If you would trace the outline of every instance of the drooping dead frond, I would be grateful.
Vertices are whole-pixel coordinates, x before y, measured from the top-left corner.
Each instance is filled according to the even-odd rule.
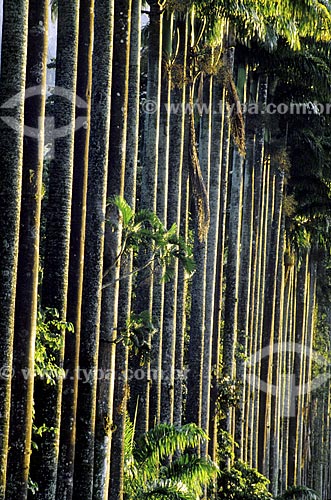
[[[230,114],[231,134],[241,156],[244,157],[246,154],[245,125],[240,101],[236,86],[234,82],[232,74],[229,69],[224,67],[222,70],[223,83],[225,87],[226,93],[226,100],[230,108]]]
[[[210,219],[210,213],[208,196],[202,174],[197,150],[194,117],[193,97],[191,91],[190,102],[189,129],[189,156],[190,178],[197,212],[198,224],[198,236],[200,241],[204,241],[208,234]]]

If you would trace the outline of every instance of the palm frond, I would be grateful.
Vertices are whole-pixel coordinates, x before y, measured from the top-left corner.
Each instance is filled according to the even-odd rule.
[[[320,500],[320,496],[312,489],[305,486],[292,486],[284,493],[281,496],[277,497],[277,500]]]
[[[161,424],[154,428],[138,439],[136,448],[134,451],[134,456],[138,463],[152,466],[160,463],[165,459],[177,451],[184,452],[187,447],[195,448],[201,441],[208,439],[206,433],[192,422],[181,427],[177,427],[167,424]]]

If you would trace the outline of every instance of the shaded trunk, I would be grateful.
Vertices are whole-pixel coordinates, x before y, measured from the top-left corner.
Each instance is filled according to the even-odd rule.
[[[284,172],[276,172],[276,179],[275,203],[273,211],[273,219],[270,234],[270,240],[268,260],[266,270],[265,289],[267,292],[264,296],[263,329],[261,348],[268,350],[268,354],[261,359],[260,374],[260,398],[259,403],[258,440],[258,464],[260,472],[264,471],[266,466],[269,462],[268,448],[269,446],[268,434],[270,415],[270,403],[272,379],[273,348],[274,336],[275,314],[277,283],[277,275],[279,252],[281,228],[284,178]]]
[[[190,334],[189,339],[188,356],[187,396],[186,405],[186,423],[194,423],[201,427],[202,411],[203,356],[204,352],[205,308],[206,276],[207,250],[207,236],[201,237],[201,226],[199,210],[200,210],[199,202],[195,202],[195,207],[194,258],[196,266],[196,270],[193,276],[191,290]],[[199,151],[199,159],[194,157],[194,150],[191,154],[191,163],[198,162],[201,167],[201,171],[205,184],[208,185],[210,166],[211,133],[210,120],[210,115],[207,113],[201,117],[200,124]],[[190,119],[190,147],[194,149],[196,141],[194,125],[194,109],[193,102],[194,84],[188,88],[191,93],[190,100],[192,117]],[[210,80],[208,80],[204,94],[208,102],[211,97],[211,91]]]
[[[174,425],[181,426],[183,417],[183,393],[186,382],[184,359],[185,353],[185,340],[187,324],[187,309],[188,279],[183,264],[179,263],[177,286],[177,310],[176,333],[175,364],[174,399],[174,408],[173,419]],[[189,123],[185,115],[184,146],[182,178],[181,203],[180,232],[180,236],[188,243],[189,219],[189,203],[190,199],[189,176],[188,152],[189,128],[188,130]]]
[[[79,366],[79,354],[81,319],[82,288],[83,284],[84,250],[86,211],[86,195],[87,189],[90,122],[90,108],[92,69],[92,48],[94,13],[94,0],[81,0],[80,6],[77,81],[77,95],[86,102],[88,108],[76,111],[76,118],[83,111],[86,116],[87,125],[76,131],[75,140],[71,221],[68,297],[67,320],[74,325],[74,333],[66,336],[65,349],[64,369],[67,375],[63,382],[59,458],[56,499],[61,500],[70,500],[72,496],[75,446],[77,401]]]
[[[169,175],[169,160],[170,126],[171,78],[170,60],[171,62],[173,35],[173,13],[166,13],[163,20],[162,32],[162,50],[163,56],[160,107],[159,128],[157,192],[156,213],[159,218],[166,227],[167,224],[168,181]],[[153,321],[156,331],[152,338],[151,347],[151,361],[150,366],[151,380],[150,395],[149,426],[151,427],[160,422],[161,398],[162,372],[162,347],[163,327],[164,305],[164,290],[165,286],[162,276],[165,270],[162,266],[158,266],[154,271],[153,286]]]
[[[94,500],[103,499],[108,492],[111,437],[110,427],[112,422],[115,360],[115,342],[117,335],[118,301],[120,265],[119,257],[122,234],[121,222],[117,209],[110,204],[107,210],[107,220],[105,238],[104,261],[104,278],[103,283],[98,371],[101,375],[98,379],[94,460],[94,475],[93,496]],[[124,191],[124,178],[126,155],[126,148],[128,93],[130,39],[131,7],[131,0],[115,0],[113,52],[112,86],[109,158],[107,188],[107,196],[110,200],[118,195],[123,197]]]
[[[270,426],[270,459],[269,466],[270,488],[273,494],[277,497],[280,474],[280,459],[281,447],[280,432],[282,413],[282,398],[284,382],[284,363],[286,355],[286,348],[283,344],[282,334],[283,330],[284,306],[284,255],[285,217],[283,213],[278,252],[279,252],[277,274],[275,310],[274,335],[274,345],[277,346],[277,351],[274,356],[273,360],[272,377],[271,413]]]
[[[217,401],[219,392],[220,378],[220,344],[223,302],[223,285],[225,254],[226,228],[228,197],[228,185],[230,154],[230,114],[228,109],[225,105],[224,112],[222,147],[220,209],[217,248],[217,255],[216,259],[217,263],[214,292],[215,296],[214,298],[215,304],[214,310],[212,348],[211,361],[211,375],[210,406],[209,414],[210,414],[209,434],[211,439],[209,449],[209,453],[213,460],[216,460],[217,446],[218,420],[218,414]],[[234,48],[227,49],[228,65],[232,71],[234,59]]]
[[[250,306],[252,255],[254,210],[254,187],[255,139],[254,128],[250,121],[250,116],[248,116],[246,126],[246,156],[244,170],[243,206],[240,260],[239,293],[238,298],[239,302],[238,309],[238,336],[237,347],[239,351],[236,361],[236,379],[241,385],[241,398],[235,410],[235,441],[240,445],[236,450],[237,457],[243,459],[244,452],[246,448],[245,435],[244,430],[246,402],[246,385],[245,360],[248,354],[249,326],[249,316]]]
[[[210,78],[206,95],[206,102],[209,112],[206,118],[206,129],[208,126],[206,141],[209,146],[208,169],[208,191],[210,214],[210,226],[208,234],[206,253],[206,284],[204,302],[205,300],[205,312],[203,365],[201,417],[201,426],[208,434],[209,426],[211,371],[212,339],[214,310],[214,297],[216,270],[216,252],[218,237],[220,198],[221,155],[223,124],[223,116],[218,108],[224,96],[222,83],[215,76]],[[202,448],[202,454],[207,455],[208,447],[207,443],[203,443]],[[213,112],[217,110],[217,115]]]
[[[43,309],[50,308],[55,308],[58,312],[60,320],[66,320],[69,256],[73,165],[75,122],[76,88],[78,33],[78,0],[70,3],[62,0],[58,2],[58,16],[59,24],[57,42],[56,69],[56,90],[65,91],[66,95],[65,99],[59,95],[54,95],[54,125],[56,130],[69,124],[67,135],[56,139],[54,146],[54,155],[49,168],[49,187],[47,211],[45,257],[42,290],[41,305]],[[62,378],[58,377],[54,385],[47,384],[45,380],[36,381],[35,390],[35,422],[38,428],[44,424],[52,431],[44,433],[38,449],[32,456],[32,478],[37,481],[39,488],[37,499],[50,500],[55,498],[58,456],[62,385]],[[62,369],[63,365],[65,333],[63,329],[62,334],[63,347],[54,354],[55,363]],[[46,138],[51,131],[46,130]]]
[[[142,156],[141,204],[140,208],[156,211],[158,166],[159,132],[159,115],[161,84],[162,36],[163,12],[157,0],[150,0],[150,21],[148,63],[147,102],[154,102],[155,107],[154,112],[146,112],[144,118],[145,141]],[[143,374],[142,380],[138,380],[133,377],[130,386],[130,397],[129,410],[132,421],[137,408],[137,416],[136,435],[143,433],[148,429],[149,417],[150,362],[148,362],[141,368],[138,356],[131,356],[130,368],[134,374],[139,368]],[[138,282],[134,307],[136,314],[147,310],[152,318],[153,280],[153,265],[138,274],[137,280]],[[151,258],[151,253],[147,251],[139,255],[139,268],[143,267]],[[145,340],[150,344],[151,340],[149,334]]]
[[[126,153],[126,165],[124,187],[124,197],[130,206],[135,210],[136,194],[136,180],[138,157],[139,117],[140,71],[140,47],[141,1],[132,3],[132,9],[130,43],[129,89],[128,94],[128,119]],[[112,435],[110,470],[110,484],[109,499],[123,499],[124,462],[125,444],[125,429],[128,395],[128,347],[122,342],[118,342],[116,349],[113,413],[113,419],[114,431]],[[125,330],[127,321],[130,317],[132,292],[132,282],[133,254],[129,253],[121,264],[121,278],[119,291],[118,336]]]
[[[180,80],[171,93],[171,103],[178,107],[178,112],[170,114],[170,129],[171,147],[169,153],[169,167],[167,213],[167,227],[169,228],[175,223],[177,227],[177,234],[179,235],[180,227],[183,157],[184,145],[185,103],[187,40],[187,15],[182,19],[177,20],[177,26],[180,43],[178,55],[176,62],[182,69]],[[173,270],[173,277],[165,284],[164,301],[162,356],[162,376],[161,399],[161,422],[173,423],[174,400],[175,366],[176,327],[177,307],[177,296],[178,260],[176,259]]]
[[[11,411],[6,498],[24,500],[27,496],[28,479],[31,448],[31,439],[33,411],[34,359],[36,331],[39,260],[39,240],[44,144],[44,128],[45,106],[48,11],[48,1],[30,0],[29,9],[29,24],[26,88],[41,86],[38,95],[25,101],[25,116],[29,125],[38,131],[35,138],[25,136],[23,154],[23,169],[21,211],[16,301],[13,364]],[[22,375],[28,373],[28,377]]]
[[[92,499],[95,419],[96,408],[97,374],[97,359],[99,343],[104,240],[105,228],[106,196],[109,146],[110,109],[111,74],[112,62],[113,2],[104,2],[100,0],[95,1],[94,43],[93,47],[92,74],[91,117],[90,136],[88,183],[84,267],[84,277],[82,299],[81,337],[79,362],[80,366],[80,374],[86,373],[86,379],[79,377],[78,391],[76,443],[75,454],[74,484],[73,495],[75,499],[87,500]],[[104,43],[105,39],[109,40],[109,45]]]
[[[299,437],[298,432],[302,415],[301,401],[302,395],[300,392],[296,394],[296,388],[301,386],[303,373],[302,374],[305,339],[304,333],[305,323],[305,313],[307,284],[308,262],[308,253],[302,256],[302,261],[297,273],[296,307],[295,312],[296,317],[295,330],[295,343],[293,347],[293,353],[294,357],[293,366],[293,376],[290,396],[291,402],[291,409],[289,425],[289,440],[288,463],[288,485],[296,484],[298,474],[298,470],[301,466],[300,459],[298,455],[299,449]]]
[[[256,299],[258,298],[257,289],[257,283],[259,279],[259,266],[260,236],[262,232],[263,224],[261,214],[263,214],[264,198],[262,193],[263,179],[264,145],[265,127],[261,117],[256,128],[254,150],[254,189],[253,212],[252,239],[252,243],[250,297],[249,324],[249,354],[251,358],[255,354],[257,347],[257,329],[255,328],[258,305]],[[254,403],[256,395],[249,383],[246,389],[246,408],[245,431],[247,439],[245,458],[251,465],[252,455],[252,450],[254,439],[253,425],[254,421]],[[258,80],[257,99],[258,103],[262,106],[266,104],[267,98],[267,79],[265,75],[261,75]],[[255,372],[255,367],[248,366],[246,376],[249,381]]]

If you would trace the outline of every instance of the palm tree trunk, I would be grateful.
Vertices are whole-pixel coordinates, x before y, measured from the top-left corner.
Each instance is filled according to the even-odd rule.
[[[47,212],[45,256],[41,304],[43,309],[54,308],[58,311],[60,320],[66,320],[69,258],[71,205],[75,122],[76,88],[78,38],[78,0],[70,3],[61,0],[58,4],[58,18],[59,24],[57,42],[56,73],[56,87],[67,90],[68,95],[67,100],[55,95],[54,114],[54,123],[56,129],[70,124],[68,134],[64,137],[59,138],[55,141],[54,150],[55,154],[50,166],[49,177],[49,190]],[[55,430],[45,433],[39,448],[32,457],[32,469],[39,488],[37,499],[50,500],[55,498],[58,456],[62,387],[62,380],[60,376],[53,387],[49,385],[43,380],[35,386],[35,418],[37,427],[44,425]],[[63,367],[64,347],[64,330],[63,333],[63,346],[55,357],[57,366]]]
[[[76,422],[79,365],[79,354],[81,319],[82,288],[83,284],[84,250],[86,211],[86,195],[87,191],[90,111],[92,69],[92,54],[94,14],[93,16],[94,0],[81,0],[80,5],[77,80],[77,95],[86,102],[88,108],[83,111],[87,114],[87,127],[83,127],[76,132],[75,140],[71,224],[67,320],[74,325],[74,334],[66,335],[64,369],[67,375],[63,383],[59,459],[56,498],[60,500],[71,500],[72,496],[74,465]]]
[[[174,17],[172,13],[166,12],[163,19],[162,48],[163,55],[162,66],[161,96],[160,103],[158,164],[156,212],[159,218],[166,227],[167,224],[168,181],[169,175],[170,116],[171,94],[171,61],[173,37],[173,23]],[[162,279],[164,268],[160,266],[154,269],[153,284],[153,322],[157,331],[153,336],[151,346],[151,360],[150,367],[151,379],[150,396],[149,425],[151,427],[160,422],[161,406],[162,362],[162,348],[163,328],[164,306],[164,291],[165,285]]]
[[[97,381],[97,360],[100,328],[101,298],[105,225],[106,197],[109,143],[112,52],[113,18],[114,3],[96,0],[95,5],[94,46],[93,44],[91,114],[87,201],[83,291],[82,296],[81,338],[80,349],[80,375],[85,370],[88,379],[79,378],[77,412],[77,420],[74,479],[73,495],[75,499],[87,500],[92,498],[93,478],[94,443]],[[109,40],[109,44],[105,45],[104,40]]]
[[[260,220],[259,225],[260,225],[257,248],[257,264],[256,279],[254,285],[254,313],[252,319],[254,342],[253,350],[255,354],[261,349],[262,343],[262,334],[261,334],[263,322],[263,309],[264,305],[263,300],[266,261],[267,241],[268,212],[269,208],[268,204],[269,194],[269,162],[263,158],[261,202]],[[260,368],[260,363],[254,363],[252,374],[257,381],[257,385],[254,389],[252,401],[253,438],[251,442],[252,451],[251,452],[253,467],[257,468],[258,458],[258,441],[259,433],[258,426],[259,404],[259,392]]]
[[[182,69],[182,75],[177,87],[172,90],[171,101],[174,105],[179,105],[179,112],[170,114],[170,127],[171,147],[169,153],[169,167],[167,213],[167,227],[169,228],[175,223],[177,226],[177,233],[179,236],[180,218],[180,209],[182,185],[183,154],[184,148],[184,133],[185,115],[184,111],[185,99],[186,64],[187,50],[187,18],[185,15],[184,19],[178,19],[177,23],[178,35],[180,40],[178,55],[176,62]],[[177,290],[178,268],[178,259],[174,264],[173,277],[165,284],[164,303],[163,331],[162,354],[162,376],[161,399],[161,421],[171,423],[173,422],[174,400],[175,366],[176,327],[177,305]]]
[[[219,112],[219,106],[224,96],[224,90],[222,84],[216,77],[211,77],[208,86],[204,102],[209,110],[205,121],[208,126],[208,134],[205,140],[210,142],[209,147],[209,153],[208,192],[210,212],[210,228],[208,234],[206,253],[206,279],[205,302],[204,348],[203,359],[202,392],[201,419],[201,426],[207,433],[209,430],[210,396],[212,352],[212,338],[214,314],[214,296],[216,273],[216,254],[218,237],[221,187],[220,181],[221,175],[221,164],[223,121],[223,116]],[[202,443],[202,454],[206,456],[208,451],[208,447],[207,443]],[[217,110],[218,114],[213,113]]]
[[[185,367],[184,363],[185,351],[185,342],[187,322],[187,308],[188,286],[188,279],[183,264],[179,263],[178,277],[177,282],[177,312],[176,333],[175,366],[174,397],[174,412],[173,421],[175,426],[181,426],[183,417],[183,390],[185,383]],[[189,138],[189,123],[185,115],[184,146],[182,178],[181,203],[180,231],[180,235],[186,243],[188,242],[189,220],[189,203],[190,199],[189,176],[189,163],[188,154],[189,148],[188,144]]]
[[[291,400],[295,399],[295,414],[290,416],[289,429],[289,451],[288,474],[288,481],[290,485],[296,484],[298,473],[298,469],[301,467],[298,455],[299,441],[298,430],[300,426],[301,412],[301,394],[291,394]],[[300,269],[298,271],[298,281],[296,293],[296,307],[295,342],[295,346],[304,346],[304,337],[305,311],[307,284],[308,258],[308,254],[306,251],[302,258]],[[293,372],[293,379],[295,383],[294,388],[299,387],[302,382],[302,360],[304,353],[295,349],[294,353]]]
[[[217,263],[214,294],[215,292],[215,300],[213,327],[213,333],[211,363],[212,371],[210,397],[210,418],[209,431],[210,439],[209,453],[213,460],[216,460],[217,447],[218,419],[217,401],[219,392],[220,368],[220,337],[222,318],[223,292],[223,284],[225,253],[226,230],[228,197],[228,186],[230,151],[230,116],[227,108],[225,105],[224,110],[222,147],[221,176],[221,183],[219,225],[217,247]],[[234,48],[227,48],[226,53],[227,62],[230,70],[233,71],[234,57]]]
[[[7,475],[6,498],[11,499],[21,498],[23,500],[27,497],[28,480],[31,446],[32,418],[33,409],[34,355],[36,329],[38,280],[39,268],[39,240],[44,142],[44,127],[46,84],[47,35],[48,25],[48,4],[46,0],[40,1],[29,0],[29,24],[26,88],[41,86],[37,98],[27,100],[25,106],[25,114],[31,126],[38,130],[38,138],[26,137],[24,142],[21,211],[15,319],[12,392],[11,401],[11,415]],[[22,373],[27,373],[29,377],[24,377]]]
[[[264,194],[262,190],[263,185],[264,146],[264,141],[265,131],[262,119],[257,125],[256,130],[254,153],[254,181],[253,222],[251,269],[250,311],[249,320],[250,342],[249,350],[251,358],[255,354],[258,344],[256,322],[258,306],[257,302],[259,289],[259,278],[260,249],[260,243],[263,227]],[[252,465],[252,454],[254,439],[254,410],[256,391],[252,392],[252,388],[248,386],[246,393],[247,404],[245,433],[247,437],[247,451],[245,459]],[[267,100],[267,79],[265,75],[260,75],[258,80],[257,99],[259,104],[263,106]],[[255,374],[256,366],[248,367],[247,374],[248,379]]]
[[[255,135],[250,122],[250,116],[248,116],[246,126],[246,156],[244,169],[243,211],[240,258],[239,293],[238,318],[238,340],[237,342],[239,350],[238,357],[236,361],[236,379],[241,385],[241,397],[238,405],[235,410],[236,425],[235,426],[235,441],[240,445],[236,450],[238,458],[243,459],[243,453],[246,448],[244,428],[245,399],[246,393],[245,360],[247,356],[249,333],[249,318],[250,304],[252,256],[253,230],[254,206],[254,159],[255,161],[254,153]]]
[[[194,257],[196,265],[196,270],[192,280],[191,295],[190,334],[188,353],[188,366],[186,412],[186,421],[189,423],[193,422],[201,428],[202,409],[203,358],[204,348],[205,310],[206,274],[207,252],[207,237],[201,239],[201,231],[199,219],[199,209],[196,205],[195,222],[194,245]],[[209,182],[210,164],[211,136],[210,118],[210,114],[203,114],[200,121],[199,156],[199,162],[201,166],[201,172],[207,187]],[[211,86],[209,80],[204,91],[208,104],[211,98]],[[195,130],[191,130],[191,135],[190,140],[195,144]],[[193,105],[193,90],[194,86],[190,87],[191,97],[190,101]],[[191,127],[194,128],[194,121],[192,117]],[[190,112],[194,114],[194,107]]]
[[[156,212],[158,165],[159,133],[159,118],[161,83],[162,35],[163,13],[158,0],[150,0],[150,21],[148,63],[147,102],[152,102],[155,107],[154,112],[146,112],[144,118],[145,141],[142,156],[141,208]],[[136,431],[136,435],[143,433],[148,429],[149,417],[150,363],[147,362],[145,366],[141,368],[139,359],[133,357],[131,364],[132,374],[138,369],[144,370],[144,376],[142,380],[131,379],[130,388],[130,403],[129,408],[131,419],[133,419],[138,405]],[[140,313],[147,310],[152,318],[153,280],[151,266],[138,274],[139,285],[136,291],[136,300],[134,306],[135,312]],[[147,251],[144,255],[140,255],[139,267],[143,267],[150,259],[150,255]],[[150,337],[146,341],[150,343]]]
[[[260,380],[267,384],[265,388],[260,388],[259,417],[259,421],[258,430],[259,434],[258,451],[258,459],[259,469],[261,473],[269,462],[267,441],[268,427],[267,427],[270,417],[270,412],[269,408],[270,402],[270,388],[272,381],[272,375],[273,350],[272,346],[274,339],[275,305],[276,301],[277,281],[277,274],[279,253],[282,213],[284,174],[283,172],[277,172],[275,198],[275,203],[273,211],[273,217],[272,228],[270,234],[270,240],[268,261],[266,271],[265,290],[269,291],[264,296],[264,309],[263,322],[262,349],[268,348],[268,356],[264,357],[261,361]]]
[[[17,121],[14,128],[2,120],[0,125],[1,137],[0,148],[2,161],[1,162],[0,199],[1,214],[0,225],[2,242],[0,246],[1,265],[0,270],[0,284],[1,314],[0,324],[1,340],[1,366],[11,374],[12,368],[12,358],[13,352],[16,280],[18,256],[20,213],[20,207],[22,180],[24,108],[24,98],[28,19],[28,2],[23,0],[17,2],[8,0],[3,3],[3,15],[1,61],[0,100],[2,106],[6,104],[9,99],[20,93],[12,118]],[[10,418],[11,377],[2,377],[0,384],[0,402],[2,410],[0,421],[0,496],[4,499],[6,478],[6,467],[8,452],[9,424]]]
[[[274,359],[272,377],[272,382],[273,390],[271,400],[270,446],[270,452],[269,475],[271,483],[270,488],[275,497],[278,495],[279,474],[280,466],[280,431],[282,398],[284,379],[282,375],[284,363],[284,355],[282,339],[284,308],[284,250],[285,222],[283,213],[278,252],[279,252],[278,261],[275,309],[274,336],[274,345],[279,346]]]
[[[136,181],[138,158],[139,114],[140,79],[140,48],[141,4],[140,0],[132,4],[130,44],[130,54],[128,98],[128,108],[125,181],[124,186],[124,197],[130,206],[135,210],[136,196]],[[123,499],[124,460],[125,444],[125,428],[128,393],[128,347],[123,343],[117,343],[115,368],[113,424],[115,429],[112,435],[110,470],[110,478],[109,499]],[[131,252],[121,264],[121,276],[119,293],[118,334],[125,328],[131,312],[132,283],[133,256]]]
[[[222,376],[231,380],[234,378],[235,370],[234,358],[235,354],[235,347],[237,336],[238,289],[239,283],[240,261],[239,257],[240,245],[240,236],[242,225],[241,217],[242,203],[243,159],[235,149],[232,166],[229,217],[228,244],[228,251],[226,273],[226,290],[224,316],[223,349],[222,359],[223,369]],[[231,433],[231,409],[229,409],[225,420],[225,430]]]
[[[104,255],[104,281],[102,298],[99,356],[98,363],[98,373],[102,374],[98,379],[95,431],[93,499],[102,500],[107,495],[109,484],[109,472],[111,437],[111,433],[107,426],[112,422],[115,360],[115,342],[117,335],[119,282],[120,270],[120,261],[117,257],[120,251],[121,239],[121,223],[117,210],[114,206],[110,205],[107,214]],[[117,195],[123,197],[124,191],[124,180],[126,156],[127,117],[128,109],[128,91],[131,17],[131,0],[115,0],[114,18],[116,21],[114,25],[111,110],[110,134],[107,196],[109,200]]]
[[[284,368],[283,373],[284,378],[282,384],[283,396],[281,417],[282,421],[281,437],[282,457],[281,470],[282,468],[281,488],[284,492],[287,487],[288,455],[288,430],[290,401],[289,400],[289,381],[288,374],[290,373],[291,355],[289,348],[285,350],[283,364]],[[292,332],[292,325],[291,304],[293,291],[294,277],[294,270],[292,266],[287,272],[285,278],[286,279],[284,295],[284,301],[285,307],[284,311],[283,334],[283,344],[290,343],[292,338],[291,336]]]

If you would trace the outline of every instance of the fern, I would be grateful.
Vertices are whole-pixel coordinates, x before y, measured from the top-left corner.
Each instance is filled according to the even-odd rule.
[[[203,440],[207,439],[205,432],[194,424],[188,424],[181,427],[177,427],[167,424],[161,424],[152,429],[133,443],[132,437],[134,430],[133,426],[129,421],[126,428],[127,435],[125,439],[126,450],[125,455],[125,499],[130,500],[138,500],[147,498],[156,499],[171,499],[198,500],[203,493],[203,487],[208,485],[218,472],[218,466],[209,459],[202,459],[185,451],[189,448],[194,448]],[[179,452],[179,456],[175,459],[174,454]]]

